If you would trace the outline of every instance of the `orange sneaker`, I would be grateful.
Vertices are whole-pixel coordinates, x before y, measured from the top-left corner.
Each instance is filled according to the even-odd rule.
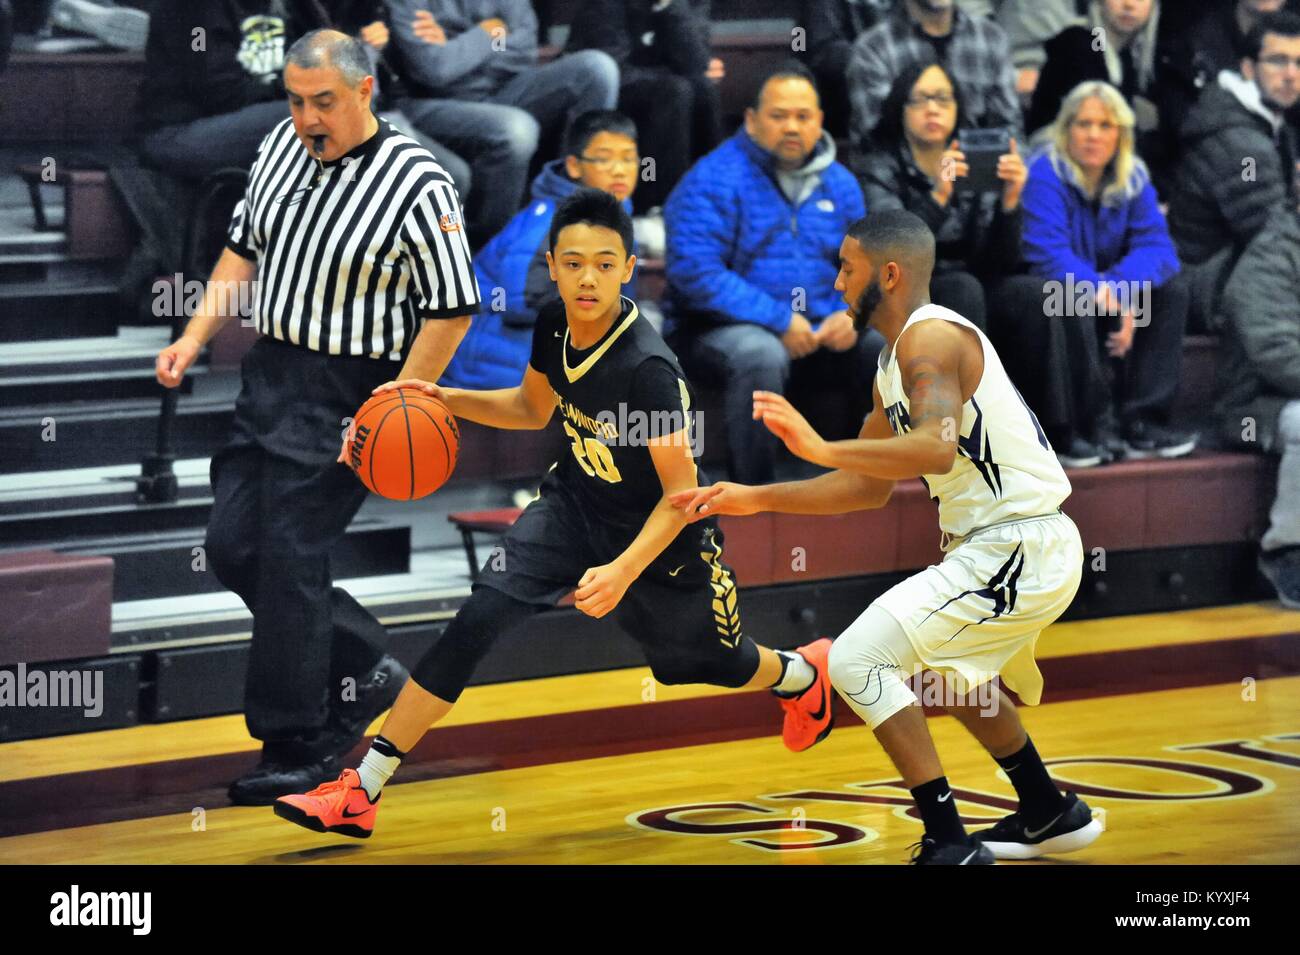
[[[283,796],[274,802],[274,811],[277,816],[317,832],[326,832],[366,839],[372,834],[377,810],[378,797],[372,804],[355,769],[344,769],[337,780],[325,783],[308,793]]]
[[[833,640],[822,638],[795,650],[817,671],[814,681],[806,690],[794,697],[777,697],[784,711],[783,742],[790,751],[799,752],[808,749],[828,736],[833,726],[832,704],[833,692],[828,673],[828,656]]]

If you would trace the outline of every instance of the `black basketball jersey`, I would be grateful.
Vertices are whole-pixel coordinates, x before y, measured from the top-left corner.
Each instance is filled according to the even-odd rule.
[[[557,400],[557,413],[571,446],[556,464],[557,475],[594,521],[639,529],[664,494],[647,442],[687,429],[687,440],[697,440],[694,395],[674,353],[628,297],[622,297],[622,310],[607,333],[592,347],[579,351],[569,343],[569,330],[563,302],[555,302],[541,309],[535,326],[530,366],[547,377]],[[707,480],[697,469],[697,481],[702,484]]]

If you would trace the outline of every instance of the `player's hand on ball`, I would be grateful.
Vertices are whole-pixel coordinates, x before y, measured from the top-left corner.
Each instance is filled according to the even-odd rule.
[[[685,512],[689,524],[716,515],[745,516],[757,513],[758,507],[753,500],[753,487],[730,482],[719,482],[708,487],[697,487],[674,493],[669,498],[674,507]]]
[[[348,464],[348,460],[351,450],[351,445],[355,437],[356,429],[355,422],[350,422],[344,432],[340,453],[336,461],[337,463]]]
[[[617,562],[588,569],[579,582],[578,588],[575,592],[575,607],[592,618],[601,618],[616,608],[633,581],[632,577]]]
[[[404,380],[389,381],[377,387],[372,391],[373,396],[403,388],[409,388],[418,390],[447,404],[449,400],[441,387],[435,383],[417,379],[402,379]]]
[[[826,443],[801,414],[781,395],[765,391],[755,391],[753,418],[763,422],[767,428],[783,442],[793,455],[820,465]]]

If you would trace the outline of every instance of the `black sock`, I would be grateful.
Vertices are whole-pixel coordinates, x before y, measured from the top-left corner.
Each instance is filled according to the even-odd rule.
[[[404,758],[408,754],[398,749],[391,741],[381,735],[377,735],[373,740],[372,747],[383,756],[388,757]]]
[[[1047,771],[1031,740],[1027,737],[1026,745],[1017,752],[1007,757],[995,758],[1000,767],[1006,772],[1019,798],[1019,813],[1031,828],[1048,821],[1060,811],[1064,797]]]
[[[965,843],[969,841],[956,809],[955,800],[945,775],[910,790],[922,817],[926,834],[940,843]]]

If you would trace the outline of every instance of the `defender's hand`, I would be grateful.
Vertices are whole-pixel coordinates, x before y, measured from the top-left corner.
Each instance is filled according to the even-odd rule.
[[[684,511],[689,524],[716,515],[745,516],[757,513],[758,507],[754,500],[754,487],[730,482],[719,482],[707,487],[697,487],[674,493],[668,498],[674,507]]]
[[[781,395],[764,391],[755,391],[753,418],[763,422],[773,434],[780,438],[793,455],[821,465],[826,443],[801,414]]]

